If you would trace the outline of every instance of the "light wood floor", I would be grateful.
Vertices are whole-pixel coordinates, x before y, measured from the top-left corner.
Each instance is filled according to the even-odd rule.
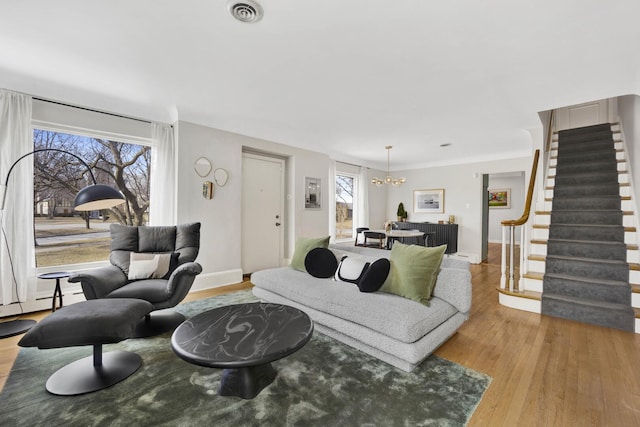
[[[454,336],[436,351],[436,355],[492,376],[493,381],[471,419],[470,426],[640,426],[640,335],[553,318],[506,308],[498,304],[497,286],[500,272],[499,261],[490,255],[488,264],[472,265],[473,301],[471,317]],[[2,387],[18,351],[17,342],[19,337],[0,340],[0,383]],[[190,294],[188,300],[202,298],[251,286],[248,283]],[[47,312],[28,317],[42,318]]]

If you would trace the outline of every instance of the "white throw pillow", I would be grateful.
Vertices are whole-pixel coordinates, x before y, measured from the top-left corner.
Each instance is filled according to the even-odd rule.
[[[359,258],[354,257],[344,256],[339,263],[334,279],[339,281],[358,284],[364,274],[370,265],[370,262]]]
[[[171,257],[172,253],[163,253],[159,254],[149,253],[141,253],[131,252],[130,257],[130,261],[128,277],[129,280],[137,280],[153,278],[163,278],[168,272],[170,267]]]

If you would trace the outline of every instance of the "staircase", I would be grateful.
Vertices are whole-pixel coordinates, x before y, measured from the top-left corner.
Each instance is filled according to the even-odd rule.
[[[559,132],[556,171],[546,257],[546,269],[543,280],[542,314],[630,331],[634,331],[635,314],[631,306],[631,287],[629,283],[629,266],[626,260],[627,250],[624,240],[623,218],[615,146],[610,124],[603,124]]]
[[[620,123],[614,123],[564,131],[554,133],[551,143],[545,185],[537,202],[530,230],[531,236],[524,248],[523,275],[516,283],[516,291],[498,287],[500,303],[508,307],[640,333],[640,252],[638,244],[636,206],[633,198]]]

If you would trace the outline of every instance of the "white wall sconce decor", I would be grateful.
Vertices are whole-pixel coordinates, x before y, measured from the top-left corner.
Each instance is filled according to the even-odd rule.
[[[214,170],[214,180],[217,186],[222,187],[226,184],[229,178],[229,174],[228,173],[225,169],[221,168],[218,168]]]
[[[202,156],[197,159],[194,163],[194,169],[198,176],[203,178],[208,176],[212,169],[212,165],[210,160]]]

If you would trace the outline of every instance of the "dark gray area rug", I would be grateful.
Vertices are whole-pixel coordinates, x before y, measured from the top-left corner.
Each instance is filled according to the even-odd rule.
[[[409,374],[315,331],[312,340],[297,353],[273,363],[278,373],[277,379],[253,400],[217,396],[217,389],[222,371],[192,365],[178,358],[170,348],[170,334],[144,339],[133,339],[104,347],[104,351],[127,350],[137,352],[143,358],[143,366],[129,378],[107,389],[79,396],[65,397],[51,395],[45,389],[45,382],[56,370],[73,361],[93,354],[90,347],[44,350],[22,348],[0,397],[0,424],[8,426],[210,426],[462,426],[467,423],[491,381],[490,377],[433,355]],[[188,317],[217,306],[256,300],[249,290],[179,305],[178,309]]]

